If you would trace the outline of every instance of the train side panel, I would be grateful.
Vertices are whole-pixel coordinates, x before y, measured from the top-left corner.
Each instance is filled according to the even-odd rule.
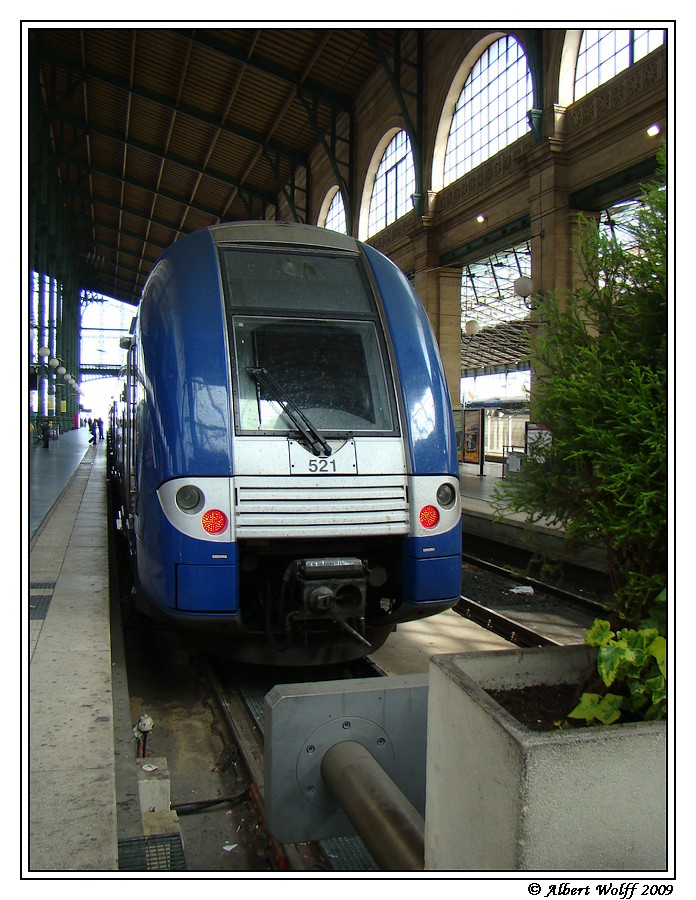
[[[406,442],[411,462],[411,493],[414,498],[411,532],[403,544],[404,601],[414,606],[414,614],[427,615],[428,602],[440,602],[445,598],[458,599],[461,585],[461,526],[458,495],[456,523],[445,534],[425,534],[415,517],[426,498],[419,502],[417,486],[422,476],[432,475],[458,477],[456,438],[447,383],[432,328],[422,305],[405,276],[390,260],[367,245],[364,249],[378,287],[392,339],[408,437]]]
[[[408,446],[414,472],[457,475],[458,469],[455,433],[447,384],[433,331],[422,304],[404,275],[392,262],[367,244],[363,248],[378,286],[392,339],[408,429]]]
[[[183,474],[229,478],[232,473],[231,408],[227,351],[216,251],[207,229],[178,242],[159,260],[144,290],[137,327],[136,490],[134,525],[139,590],[157,606],[183,617],[222,613],[237,615],[239,607],[236,572],[236,545],[228,538],[224,551],[226,566],[213,564],[207,541],[193,539],[172,526],[164,514],[157,493],[162,484]],[[200,589],[191,590],[195,574]]]

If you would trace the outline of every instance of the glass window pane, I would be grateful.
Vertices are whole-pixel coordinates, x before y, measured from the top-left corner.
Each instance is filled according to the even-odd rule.
[[[533,105],[531,78],[523,49],[512,36],[506,36],[491,44],[475,63],[460,95],[450,129],[445,160],[444,183],[448,184],[523,135],[528,128],[527,112]]]
[[[392,412],[377,334],[373,322],[296,319],[292,318],[234,317],[233,326],[238,385],[237,400],[238,423],[242,431],[294,432],[296,428],[279,403],[274,390],[258,383],[247,371],[247,367],[260,366],[267,370],[288,399],[302,410],[316,428],[325,433],[385,432],[393,429]]]
[[[625,69],[665,41],[665,31],[660,29],[644,30],[621,29],[617,30],[606,30],[588,29],[583,32],[576,65],[575,90],[574,99],[578,100]]]
[[[222,250],[221,254],[222,269],[226,300],[229,306],[236,309],[326,311],[349,311],[355,313],[371,313],[373,309],[372,300],[357,257],[314,253],[289,250],[286,254],[261,250]]]
[[[335,194],[329,207],[324,224],[326,228],[343,234],[347,234],[347,229],[343,197],[339,189]]]
[[[415,173],[410,140],[406,131],[400,131],[390,142],[383,156],[377,171],[371,197],[368,224],[368,236],[373,235],[412,209],[412,196],[415,190]]]

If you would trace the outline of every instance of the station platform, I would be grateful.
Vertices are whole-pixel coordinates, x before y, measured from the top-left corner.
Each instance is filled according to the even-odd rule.
[[[117,814],[115,784],[114,710],[110,632],[106,490],[106,441],[89,446],[89,431],[80,429],[63,434],[46,449],[40,444],[29,448],[30,516],[27,679],[28,693],[28,759],[26,763],[28,794],[28,840],[22,848],[28,871],[112,871],[117,869]]]
[[[24,640],[27,747],[25,794],[27,833],[23,842],[23,866],[29,878],[47,872],[110,872],[119,871],[119,840],[130,840],[142,833],[135,780],[135,762],[125,668],[115,608],[110,606],[107,517],[106,440],[91,446],[86,428],[65,433],[47,449],[35,444],[29,450],[30,551],[27,632]],[[508,642],[452,612],[400,627],[374,658],[388,675],[427,672],[431,654],[503,649]],[[496,482],[463,476],[463,514],[494,519],[487,495]]]
[[[528,522],[523,514],[511,512],[500,513],[497,508],[494,495],[497,487],[506,479],[515,478],[514,474],[503,476],[503,464],[496,462],[488,462],[484,464],[483,474],[479,474],[479,466],[460,465],[460,485],[462,512],[462,524],[465,551],[467,534],[494,541],[527,551],[532,551],[559,561],[570,562],[600,572],[606,571],[606,555],[600,548],[571,546],[561,526],[548,521]]]

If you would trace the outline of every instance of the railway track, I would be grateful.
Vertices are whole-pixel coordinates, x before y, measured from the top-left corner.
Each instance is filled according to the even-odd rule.
[[[520,646],[538,646],[582,643],[585,634],[595,618],[606,614],[604,605],[597,597],[553,585],[481,558],[465,554],[463,558],[462,583],[462,596],[455,610],[467,618]]]

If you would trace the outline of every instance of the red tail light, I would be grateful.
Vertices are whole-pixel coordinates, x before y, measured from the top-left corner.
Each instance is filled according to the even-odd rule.
[[[219,534],[227,528],[227,517],[220,509],[210,509],[204,513],[201,520],[203,529],[210,534]]]
[[[421,509],[419,516],[421,525],[425,528],[433,528],[438,524],[440,516],[438,510],[433,505],[427,505]]]

